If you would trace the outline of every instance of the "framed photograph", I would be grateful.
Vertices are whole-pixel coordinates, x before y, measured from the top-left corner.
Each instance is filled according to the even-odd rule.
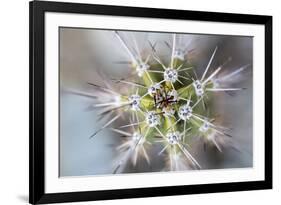
[[[30,3],[30,204],[116,199],[235,191],[265,189],[272,189],[272,17],[270,16],[129,7],[34,1]]]

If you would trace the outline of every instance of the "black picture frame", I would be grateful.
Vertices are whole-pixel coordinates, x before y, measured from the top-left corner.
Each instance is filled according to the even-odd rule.
[[[29,3],[30,21],[29,23],[30,27],[29,39],[30,45],[30,76],[30,106],[29,110],[30,120],[30,137],[29,150],[30,154],[29,177],[29,202],[32,204],[38,204],[64,202],[86,201],[145,197],[207,193],[268,189],[272,188],[272,16],[238,14],[207,12],[146,8],[84,4],[55,2],[37,1],[33,1]],[[44,57],[45,21],[45,12],[54,12],[119,16],[142,17],[169,19],[193,20],[202,21],[253,24],[264,25],[265,31],[265,107],[265,180],[261,181],[254,181],[229,183],[207,184],[144,188],[98,191],[89,191],[65,193],[45,193],[45,173],[44,154],[45,148],[44,144],[45,122],[45,80],[44,67],[45,61]]]

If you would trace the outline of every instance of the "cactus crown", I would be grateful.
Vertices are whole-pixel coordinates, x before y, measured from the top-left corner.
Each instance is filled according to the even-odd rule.
[[[90,137],[94,136],[103,129],[108,128],[121,135],[126,136],[126,141],[117,148],[121,154],[114,169],[114,173],[123,172],[127,162],[130,161],[135,165],[139,157],[144,157],[149,165],[151,162],[151,157],[164,157],[166,160],[166,168],[170,170],[201,169],[200,163],[192,156],[189,150],[192,145],[192,139],[197,138],[214,147],[221,153],[224,145],[223,139],[229,137],[229,129],[222,126],[215,122],[216,116],[213,110],[213,105],[216,100],[215,96],[217,92],[229,92],[241,90],[243,88],[233,88],[225,86],[225,79],[232,77],[242,71],[241,69],[220,77],[219,75],[225,64],[219,66],[211,72],[209,68],[216,55],[218,47],[214,48],[202,75],[198,78],[197,69],[188,59],[189,55],[187,49],[180,48],[177,44],[178,34],[172,34],[172,41],[170,46],[171,52],[168,63],[164,63],[158,55],[154,45],[151,44],[151,51],[144,57],[139,50],[132,50],[127,44],[120,32],[116,31],[115,34],[118,39],[131,60],[130,64],[132,68],[133,77],[130,79],[123,79],[113,80],[117,83],[121,83],[127,86],[130,94],[123,94],[95,85],[99,90],[110,95],[112,100],[109,102],[99,102],[94,106],[108,108],[107,112],[114,113],[114,117],[107,122],[103,127]],[[113,122],[117,120],[125,112],[130,114],[130,123],[116,128],[112,126]],[[155,143],[161,143],[162,149],[157,156],[150,156],[147,150]]]

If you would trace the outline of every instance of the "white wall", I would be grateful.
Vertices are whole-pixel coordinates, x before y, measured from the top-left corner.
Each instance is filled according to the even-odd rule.
[[[26,204],[28,199],[28,40],[28,0],[19,0],[9,1],[1,1],[0,24],[1,22],[0,41],[0,107],[0,136],[1,140],[0,147],[0,204]],[[154,203],[161,204],[210,204],[221,204],[234,205],[248,203],[255,204],[270,203],[277,204],[281,199],[279,192],[281,184],[280,179],[280,158],[281,154],[280,149],[280,128],[278,115],[281,115],[280,106],[281,92],[277,93],[277,88],[281,86],[279,78],[280,76],[281,63],[280,59],[281,47],[280,37],[281,35],[281,16],[280,7],[277,0],[252,1],[248,0],[234,0],[230,1],[222,0],[195,0],[191,1],[185,0],[156,0],[152,1],[136,0],[81,0],[80,2],[135,6],[158,7],[174,9],[178,9],[244,13],[273,15],[274,25],[274,37],[273,42],[274,46],[274,81],[273,85],[274,89],[274,130],[274,190],[227,193],[196,195],[169,197],[108,201],[80,203],[81,204],[120,204],[124,205],[135,204],[150,204]],[[76,0],[72,2],[79,2]]]

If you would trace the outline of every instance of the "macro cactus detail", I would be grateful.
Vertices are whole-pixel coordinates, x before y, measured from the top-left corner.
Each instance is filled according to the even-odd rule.
[[[234,71],[221,73],[225,66],[232,58],[227,58],[224,63],[212,71],[210,69],[219,47],[215,47],[212,52],[205,67],[203,74],[199,75],[197,68],[188,60],[188,49],[184,47],[186,42],[182,42],[181,38],[181,34],[171,34],[172,38],[172,42],[165,42],[170,50],[170,56],[166,57],[165,61],[169,59],[167,64],[158,54],[157,49],[157,43],[149,42],[151,51],[144,53],[140,50],[137,42],[133,36],[134,49],[128,45],[121,32],[115,30],[114,34],[122,47],[130,59],[130,63],[123,66],[130,66],[131,70],[131,76],[126,79],[109,79],[116,84],[122,84],[127,87],[128,93],[119,92],[110,87],[105,87],[90,83],[97,91],[94,107],[103,109],[101,116],[107,115],[112,116],[103,126],[89,137],[92,138],[99,134],[103,129],[108,129],[124,137],[121,144],[117,148],[120,154],[117,158],[116,163],[113,168],[113,173],[122,173],[128,163],[137,164],[139,158],[144,158],[149,166],[151,162],[151,158],[161,157],[165,159],[165,170],[178,171],[190,169],[201,169],[200,162],[193,157],[189,150],[193,145],[191,139],[196,138],[202,140],[205,144],[216,148],[218,152],[223,152],[224,146],[228,144],[231,136],[231,129],[220,125],[216,120],[216,114],[213,110],[213,105],[216,101],[216,93],[229,93],[243,90],[245,88],[235,87],[228,87],[228,79],[238,75],[247,68],[248,64]],[[129,116],[129,123],[115,128],[113,123],[123,116]],[[150,156],[148,151],[154,144],[161,144],[162,150],[156,155]]]

